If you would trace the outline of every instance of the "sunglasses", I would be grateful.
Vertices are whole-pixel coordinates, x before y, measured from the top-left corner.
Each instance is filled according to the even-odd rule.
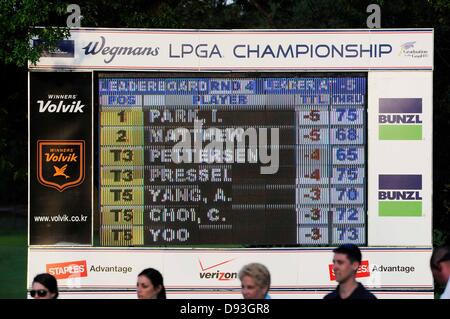
[[[41,297],[45,297],[47,295],[48,291],[46,290],[41,289],[39,290],[31,290],[30,293],[31,297],[33,297],[33,299],[36,295],[37,293],[37,296]]]

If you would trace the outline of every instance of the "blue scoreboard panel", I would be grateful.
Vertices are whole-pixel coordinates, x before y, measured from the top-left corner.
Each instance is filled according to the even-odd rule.
[[[100,186],[100,237],[102,246],[154,246],[211,244],[328,246],[351,242],[363,246],[366,242],[366,77],[362,75],[343,76],[263,75],[203,74],[199,76],[179,76],[136,74],[105,74],[98,75]]]

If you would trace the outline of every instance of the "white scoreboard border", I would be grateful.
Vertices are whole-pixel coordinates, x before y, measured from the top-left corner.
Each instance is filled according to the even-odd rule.
[[[325,68],[312,71],[329,72],[364,72],[368,72],[368,178],[368,248],[362,248],[364,254],[373,250],[394,252],[398,249],[413,251],[427,251],[426,256],[422,254],[416,256],[423,267],[428,264],[432,243],[432,163],[431,159],[432,141],[432,67],[425,70],[421,68],[413,71],[398,70],[392,71],[375,70],[371,68],[353,68],[341,69]],[[410,97],[423,99],[423,141],[396,141],[382,142],[377,139],[378,97]],[[376,202],[378,174],[423,174],[423,214],[422,218],[412,217],[382,218],[378,216],[378,206]],[[78,248],[39,248],[35,246],[28,251],[28,286],[36,272],[43,272],[42,264],[37,265],[35,258],[45,251],[54,253],[63,259],[64,253],[72,253],[77,250],[83,252],[93,251],[97,254],[115,249],[95,248],[86,249]],[[426,274],[423,268],[423,275],[426,279],[423,285],[411,285],[412,291],[379,291],[375,293],[380,297],[391,296],[401,298],[410,296],[432,298],[432,279],[430,273]],[[107,68],[99,67],[81,69],[76,67],[39,64],[35,66],[29,65],[30,72],[43,71],[63,71],[88,72],[92,74],[92,80],[95,81],[94,71],[106,70],[111,71],[137,71],[142,69],[129,67],[124,69],[120,67]],[[75,291],[61,292],[62,297],[74,298],[95,294],[100,297],[118,296],[128,298],[130,292],[111,292],[91,291],[79,292]],[[401,158],[390,162],[385,160],[380,164],[376,163],[377,156],[385,156],[388,149],[406,150]],[[312,70],[304,67],[287,69],[275,68],[255,68],[244,71],[263,72],[271,71],[284,72],[307,72]],[[302,298],[306,295],[310,298],[319,298],[325,294],[321,292],[304,291],[293,294],[294,298]],[[216,296],[234,298],[237,292],[229,294],[223,291],[204,295],[199,292],[194,296],[201,297]],[[264,255],[269,259],[279,255],[277,249],[265,250]],[[398,94],[386,87],[388,94],[384,94],[383,85],[397,85],[399,89]],[[175,292],[168,288],[168,295],[188,296],[187,292]],[[422,156],[411,156],[411,149],[421,149]],[[127,249],[126,256],[130,257],[142,250]],[[95,86],[92,82],[92,113],[94,108]],[[420,29],[402,29],[408,33],[420,32]],[[30,109],[30,93],[28,76],[28,112]],[[189,251],[195,255],[201,250],[186,249],[183,254]],[[208,69],[195,68],[186,71],[208,71]],[[98,29],[99,32],[114,32],[113,29]],[[274,290],[273,295],[283,295],[282,291]],[[164,70],[156,67],[145,71],[159,71]],[[332,30],[332,33],[346,32],[349,30]],[[167,249],[162,252],[173,254],[173,250]],[[309,30],[291,30],[306,33]],[[356,30],[366,34],[369,30]],[[413,290],[426,288],[424,292]],[[238,248],[231,251],[242,253]],[[399,30],[384,30],[389,33]],[[372,246],[385,246],[377,248],[369,248]],[[95,29],[91,29],[86,32],[95,32]],[[92,185],[94,167],[92,167]],[[320,288],[316,284],[310,287]],[[233,71],[243,72],[237,68]],[[223,250],[212,250],[217,253]],[[312,249],[310,252],[323,249]],[[322,285],[329,288],[333,285]],[[275,29],[269,33],[277,33]],[[30,160],[30,155],[28,150],[28,160]],[[251,250],[245,250],[246,255]],[[150,30],[141,30],[142,33]],[[399,155],[402,151],[394,153]],[[399,248],[386,248],[395,246]],[[150,252],[154,249],[146,249]]]

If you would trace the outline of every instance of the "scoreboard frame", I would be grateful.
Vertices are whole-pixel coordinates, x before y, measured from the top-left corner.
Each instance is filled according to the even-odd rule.
[[[93,187],[99,175],[99,160],[96,154],[100,132],[99,120],[98,79],[100,74],[145,74],[186,77],[190,75],[214,77],[241,74],[255,76],[340,76],[360,74],[366,76],[365,179],[366,246],[362,248],[364,263],[371,272],[359,274],[360,280],[380,298],[433,298],[433,283],[428,264],[432,248],[432,163],[428,160],[432,153],[433,78],[434,30],[430,28],[416,29],[252,30],[188,30],[75,28],[57,51],[46,52],[35,65],[29,64],[28,85],[29,159],[28,288],[37,272],[56,273],[63,298],[98,297],[134,298],[135,277],[142,267],[154,266],[162,271],[165,277],[168,296],[174,298],[204,297],[209,298],[239,298],[239,284],[232,275],[247,262],[260,261],[267,265],[273,277],[271,295],[276,298],[320,298],[337,285],[327,263],[332,259],[332,247],[271,247],[223,248],[217,246],[181,248],[173,247],[114,248],[97,246],[94,235],[98,227],[99,195]],[[172,54],[203,43],[221,53],[202,56],[186,53]],[[231,274],[230,281],[218,282],[206,275],[208,265],[221,264],[217,271]],[[264,49],[264,57],[250,51],[244,56],[235,52],[243,47]],[[86,171],[79,170],[78,154],[86,154]],[[65,174],[64,180],[55,182],[54,174]],[[61,142],[58,147],[50,148],[53,140]],[[101,295],[106,287],[114,295]],[[148,44],[159,50],[142,50]],[[47,153],[38,151],[37,145],[42,144]],[[50,161],[39,166],[38,161],[46,158]],[[182,264],[176,265],[172,258],[180,258]],[[64,169],[64,160],[74,162]],[[287,274],[283,265],[293,265]],[[68,183],[76,184],[80,180],[84,182],[69,188]],[[407,123],[412,115],[415,123]],[[82,137],[83,132],[92,138]]]

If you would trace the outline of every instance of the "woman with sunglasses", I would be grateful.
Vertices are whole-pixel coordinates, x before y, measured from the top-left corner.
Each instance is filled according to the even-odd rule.
[[[33,280],[32,286],[32,290],[30,292],[31,297],[35,299],[57,299],[59,294],[58,292],[57,281],[55,277],[47,273],[43,273],[37,275]]]

